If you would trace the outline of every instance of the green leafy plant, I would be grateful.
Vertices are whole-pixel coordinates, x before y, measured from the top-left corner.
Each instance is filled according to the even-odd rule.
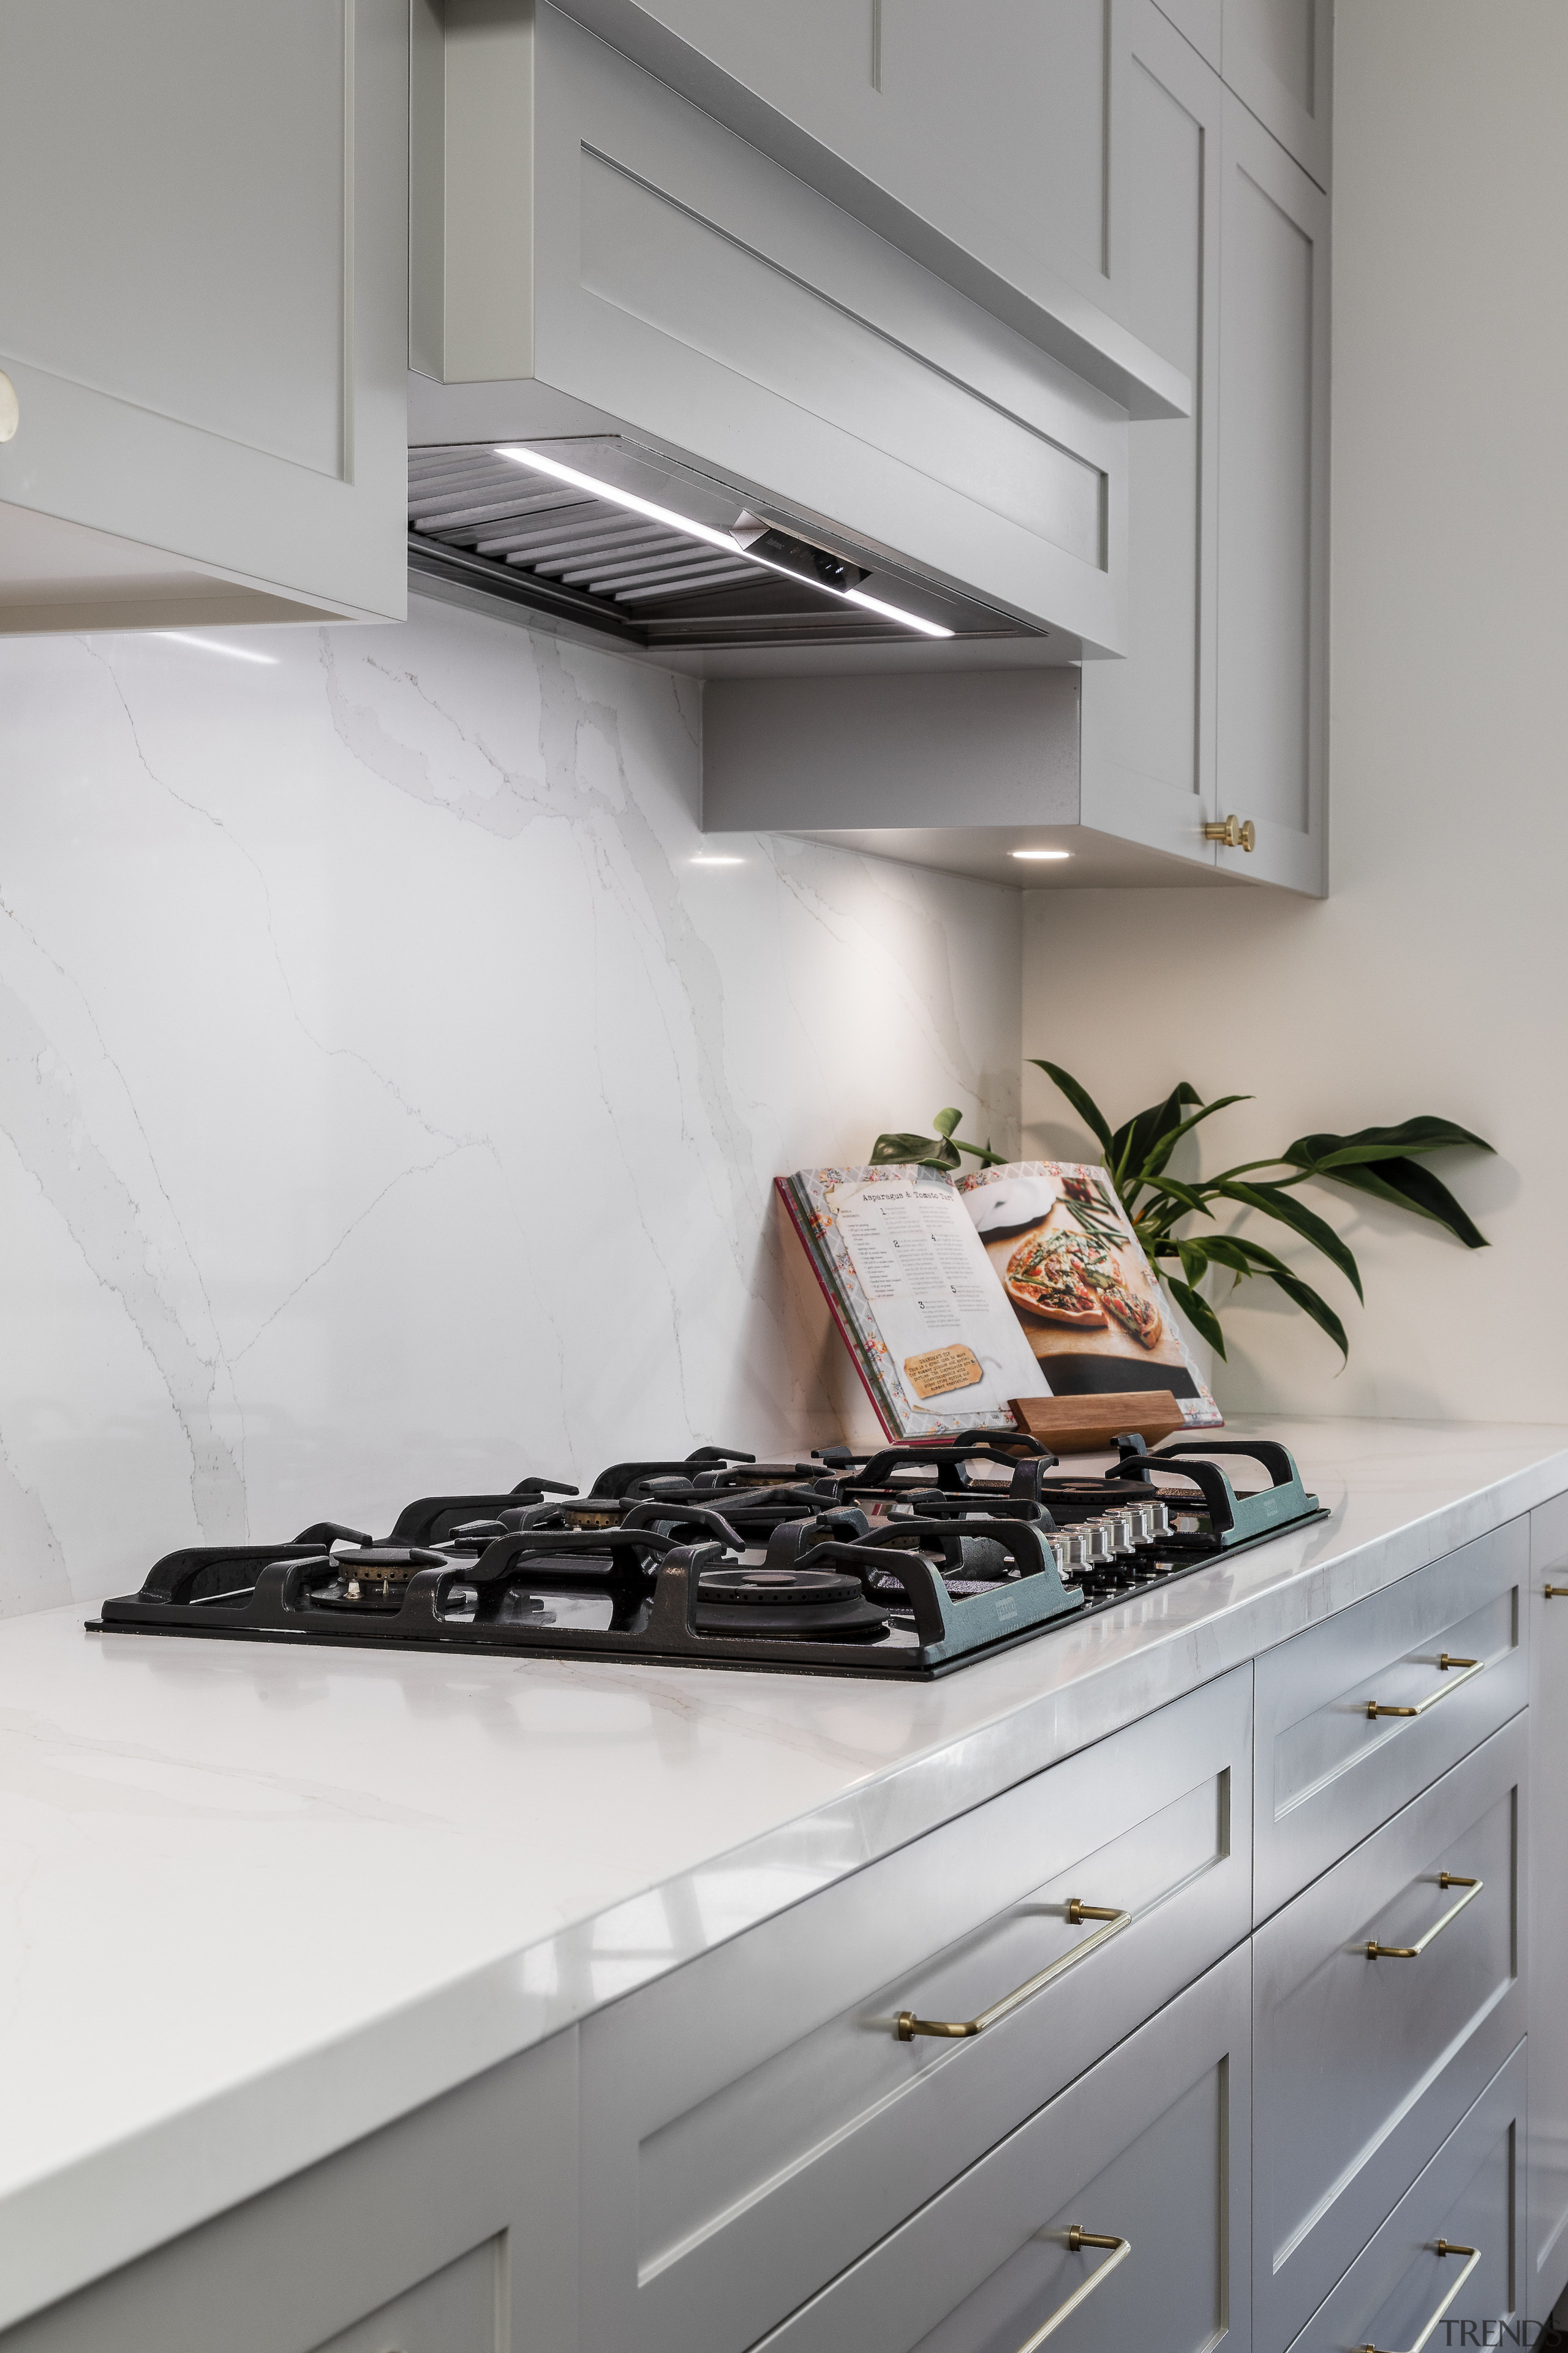
[[[1212,1265],[1230,1271],[1234,1288],[1245,1277],[1268,1280],[1321,1328],[1348,1357],[1348,1340],[1340,1319],[1322,1297],[1264,1245],[1236,1235],[1175,1229],[1187,1218],[1213,1221],[1215,1204],[1254,1211],[1285,1226],[1328,1259],[1364,1300],[1354,1254],[1330,1224],[1297,1198],[1295,1188],[1310,1180],[1328,1180],[1443,1226],[1469,1249],[1487,1247],[1487,1240],[1449,1190],[1421,1162],[1434,1152],[1464,1147],[1489,1153],[1494,1147],[1455,1123],[1428,1114],[1343,1135],[1320,1133],[1298,1138],[1271,1158],[1244,1163],[1188,1184],[1170,1176],[1169,1163],[1181,1139],[1217,1113],[1248,1096],[1227,1094],[1205,1103],[1187,1081],[1114,1130],[1086,1090],[1070,1073],[1048,1060],[1035,1060],[1100,1142],[1106,1176],[1150,1260],[1161,1266],[1162,1281],[1195,1327],[1224,1358],[1224,1339],[1217,1311],[1195,1288]],[[1087,1233],[1103,1240],[1109,1207],[1068,1197],[1064,1205]],[[881,1138],[880,1143],[925,1140]]]
[[[960,1154],[969,1153],[983,1166],[1004,1165],[1003,1155],[994,1151],[989,1141],[982,1146],[955,1136],[961,1121],[960,1111],[950,1107],[940,1110],[934,1117],[935,1135],[927,1136],[911,1133],[891,1133],[879,1135],[872,1147],[871,1165],[896,1163],[926,1166],[949,1171],[961,1166]]]

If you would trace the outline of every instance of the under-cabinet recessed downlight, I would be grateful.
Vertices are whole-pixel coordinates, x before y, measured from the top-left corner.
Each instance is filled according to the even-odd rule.
[[[1053,861],[1065,860],[1073,854],[1066,849],[1052,848],[1025,848],[1011,849],[1008,854],[1012,859],[1026,861]]]

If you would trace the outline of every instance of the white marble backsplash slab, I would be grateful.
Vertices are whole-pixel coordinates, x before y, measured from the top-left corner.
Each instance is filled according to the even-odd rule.
[[[1016,893],[780,838],[705,839],[699,830],[701,689],[695,681],[418,600],[405,627],[233,632],[230,649],[144,634],[0,643],[0,1611],[127,1588],[162,1550],[197,1539],[278,1538],[324,1514],[382,1530],[399,1504],[429,1488],[508,1484],[530,1471],[581,1480],[622,1450],[818,1442],[866,1412],[769,1190],[776,1171],[858,1157],[881,1126],[920,1124],[947,1101],[1005,1149],[1017,1145],[1021,904]]]

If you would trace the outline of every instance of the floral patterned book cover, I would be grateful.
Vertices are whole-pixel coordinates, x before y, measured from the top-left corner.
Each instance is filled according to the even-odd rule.
[[[776,1183],[882,1425],[891,1438],[936,1438],[979,1428],[1012,1428],[1012,1398],[1168,1388],[1192,1427],[1217,1427],[1223,1419],[1119,1204],[1098,1168],[1029,1161],[959,1177],[912,1164],[800,1171]]]

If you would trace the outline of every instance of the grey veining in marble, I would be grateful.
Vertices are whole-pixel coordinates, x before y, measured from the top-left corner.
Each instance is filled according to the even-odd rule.
[[[1294,1447],[1330,1518],[929,1685],[562,1662],[402,1657],[83,1634],[79,1609],[38,1611],[0,1630],[0,2326],[323,2155],[1397,1577],[1568,1488],[1568,1430],[1342,1421],[1269,1426]]]
[[[159,1553],[192,1539],[281,1535],[324,1514],[382,1526],[413,1492],[511,1483],[529,1470],[578,1479],[629,1451],[820,1440],[871,1425],[769,1188],[778,1170],[862,1155],[881,1126],[910,1126],[949,1100],[1004,1144],[1016,1139],[1020,1039],[1018,895],[796,841],[704,838],[699,829],[701,698],[696,682],[418,600],[407,627],[226,633],[227,648],[153,635],[0,641],[0,1613],[133,1585]]]

